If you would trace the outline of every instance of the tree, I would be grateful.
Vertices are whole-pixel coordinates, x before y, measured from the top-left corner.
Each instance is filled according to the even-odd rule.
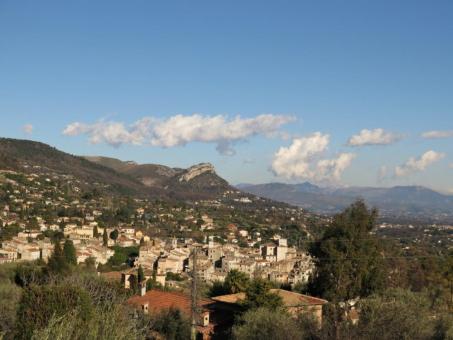
[[[110,238],[115,241],[116,241],[119,235],[118,231],[119,230],[115,229],[110,233]]]
[[[363,201],[357,201],[341,213],[334,216],[332,223],[326,230],[322,238],[311,247],[310,252],[314,258],[316,266],[316,270],[309,283],[308,289],[311,294],[323,297],[332,302],[338,302],[360,297],[365,297],[383,288],[385,283],[385,273],[380,244],[377,238],[370,233],[375,225],[377,210],[369,210]]]
[[[435,321],[432,317],[432,312],[430,309],[430,303],[425,294],[411,292],[406,290],[398,289],[392,289],[379,296],[374,295],[366,299],[361,300],[359,305],[360,311],[360,316],[357,328],[357,333],[364,338],[369,339],[432,339],[434,334],[436,325]]]
[[[246,310],[259,308],[263,307],[271,310],[275,310],[278,308],[283,306],[282,298],[278,295],[270,292],[271,285],[269,281],[261,279],[254,279],[246,289],[246,297],[242,304]]]
[[[250,283],[250,280],[247,274],[243,272],[233,269],[234,270],[230,270],[225,279],[224,283],[225,287],[228,292],[233,294],[246,291]]]
[[[84,262],[87,269],[91,271],[95,271],[96,269],[96,259],[94,257],[90,256],[91,257],[86,258]]]
[[[128,260],[128,258],[127,254],[122,251],[115,249],[114,255],[113,256],[109,258],[108,263],[109,264],[113,266],[120,266],[125,265]]]
[[[108,240],[107,229],[108,228],[104,227],[103,236],[103,246],[106,247],[108,246]]]
[[[59,242],[56,242],[54,246],[54,250],[51,256],[48,261],[48,265],[47,266],[50,272],[56,273],[60,273],[66,271],[68,268],[64,253]]]
[[[77,257],[75,248],[73,243],[72,240],[67,239],[64,244],[63,249],[64,257],[67,264],[72,265],[77,265]]]
[[[16,312],[18,303],[22,294],[22,289],[16,285],[12,282],[0,282],[0,337],[6,340],[10,339],[14,339],[14,335],[16,320]]]
[[[144,270],[143,269],[141,265],[139,265],[138,270],[137,277],[139,285],[140,284],[145,280]]]
[[[28,226],[30,230],[34,230],[39,229],[39,225],[37,220],[36,217],[34,217],[29,220],[29,226]]]
[[[47,327],[35,331],[31,340],[79,339],[110,339],[121,340],[144,339],[146,334],[146,327],[141,324],[146,322],[145,318],[139,315],[138,318],[133,318],[127,317],[127,309],[123,306],[119,305],[115,305],[109,308],[96,308],[88,320],[83,316],[79,309],[67,313],[63,316],[54,315],[49,321]]]
[[[135,275],[131,275],[129,279],[130,281],[130,287],[131,289],[135,294],[138,290],[138,280],[136,276]]]
[[[241,318],[239,323],[233,327],[233,338],[237,340],[259,340],[263,339],[288,340],[296,340],[303,339],[303,329],[299,328],[295,320],[283,311],[273,311],[266,308],[257,308],[259,309],[247,311]]]
[[[218,281],[214,281],[210,287],[209,286],[208,296],[212,297],[229,294],[230,293],[229,290],[226,289],[224,282]]]
[[[82,288],[65,285],[49,285],[39,286],[33,285],[24,290],[20,301],[17,313],[17,339],[30,339],[34,331],[45,328],[52,316],[56,316],[60,317],[67,313],[75,308],[79,308],[84,321],[89,320],[92,314],[92,305],[91,300],[87,293]]]
[[[99,236],[98,228],[97,225],[94,225],[93,230],[93,236],[94,238],[98,238]]]
[[[152,278],[147,280],[146,283],[146,289],[147,291],[153,289],[158,288],[156,289],[161,289],[163,288],[161,284],[156,280],[156,270],[153,270],[152,274]]]
[[[23,288],[33,284],[36,285],[43,284],[46,278],[45,274],[40,266],[35,263],[28,263],[27,262],[17,265],[14,271],[14,280],[15,284]]]
[[[165,339],[172,340],[185,340],[190,338],[190,323],[188,319],[183,315],[179,309],[172,308],[163,311],[154,317],[151,322],[151,329],[163,335]]]

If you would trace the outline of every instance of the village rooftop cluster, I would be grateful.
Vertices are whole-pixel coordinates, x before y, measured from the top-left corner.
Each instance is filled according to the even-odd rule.
[[[25,165],[26,173],[4,170],[0,172],[0,188],[4,191],[0,206],[0,222],[2,242],[0,250],[0,263],[8,262],[41,260],[46,262],[52,253],[55,241],[71,240],[76,250],[77,263],[83,264],[90,260],[102,271],[115,271],[123,273],[123,283],[127,289],[128,278],[136,274],[138,266],[142,266],[150,277],[152,272],[164,287],[169,273],[178,274],[185,278],[190,276],[193,249],[199,249],[198,274],[201,281],[209,283],[223,281],[230,270],[235,269],[246,273],[251,277],[259,277],[283,284],[293,285],[306,282],[313,268],[313,264],[306,252],[288,244],[287,238],[274,228],[264,232],[230,222],[226,211],[233,215],[238,214],[235,205],[251,205],[251,198],[234,196],[234,192],[224,192],[223,198],[231,197],[227,204],[220,200],[196,202],[193,206],[174,206],[161,202],[154,202],[144,199],[130,199],[107,197],[95,193],[103,189],[100,184],[90,185],[71,176],[59,174],[43,167]],[[262,215],[263,223],[273,225],[272,216],[278,216],[277,211],[286,219],[297,223],[304,215],[297,209],[280,207]],[[138,248],[138,253],[128,259],[128,265],[114,263],[115,252],[120,248],[134,248]],[[255,220],[261,213],[256,210],[249,210],[246,214]],[[223,206],[221,215],[218,208]]]

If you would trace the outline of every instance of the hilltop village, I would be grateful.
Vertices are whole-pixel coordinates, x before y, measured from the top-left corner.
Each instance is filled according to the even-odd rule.
[[[260,207],[261,199],[233,191],[225,191],[221,199],[197,201],[192,204],[171,203],[155,200],[100,195],[104,188],[101,184],[84,183],[70,175],[63,175],[39,166],[31,166],[24,164],[24,172],[6,170],[0,171],[0,218],[1,236],[0,263],[41,260],[46,262],[52,254],[55,242],[70,240],[75,247],[78,264],[93,263],[101,273],[117,272],[123,274],[123,284],[128,284],[124,278],[134,274],[140,266],[162,286],[169,285],[177,286],[181,283],[170,278],[177,277],[180,282],[188,278],[191,270],[193,251],[197,249],[197,273],[202,282],[210,283],[224,280],[229,271],[236,269],[252,277],[258,277],[278,283],[292,286],[306,282],[313,268],[313,262],[301,245],[311,237],[305,222],[316,218],[301,210],[283,205],[276,207]],[[196,168],[194,173],[186,174],[189,180],[203,172]],[[298,238],[290,237],[297,232]],[[305,235],[305,240],[301,239],[300,234]],[[326,223],[321,219],[316,223]]]
[[[6,333],[6,339],[48,338],[49,334],[67,334],[59,338],[112,338],[112,331],[122,339],[176,339],[175,333],[181,338],[228,339],[235,333],[237,339],[250,339],[250,333],[238,337],[242,329],[253,329],[254,318],[260,318],[265,333],[280,334],[285,330],[296,332],[293,339],[330,339],[335,328],[345,337],[356,331],[359,339],[363,331],[374,332],[367,318],[368,309],[389,324],[387,309],[378,309],[396,299],[401,302],[404,310],[424,315],[422,328],[434,329],[434,319],[442,322],[445,311],[451,309],[450,290],[452,231],[449,225],[397,224],[377,220],[376,212],[360,200],[337,216],[321,216],[293,206],[245,193],[231,186],[216,174],[212,165],[205,163],[182,169],[153,165],[140,165],[101,159],[122,172],[80,157],[60,153],[40,144],[30,144],[37,149],[30,152],[28,143],[17,150],[10,145],[21,146],[20,142],[7,142],[5,148],[9,153],[39,158],[29,161],[0,154],[4,164],[0,170],[0,285],[0,295],[0,336]],[[439,292],[436,302],[413,306],[414,299],[405,300],[405,295],[424,298],[425,292],[435,290]],[[374,305],[375,292],[382,294],[383,304]],[[338,312],[339,318],[330,313],[332,307]],[[392,334],[401,327],[392,327]]]

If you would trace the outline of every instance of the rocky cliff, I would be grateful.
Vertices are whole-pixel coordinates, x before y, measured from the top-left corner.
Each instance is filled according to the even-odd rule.
[[[184,182],[188,182],[190,181],[194,178],[205,173],[210,173],[215,174],[215,170],[212,164],[208,163],[201,163],[196,165],[195,165],[187,169],[185,173],[179,177],[179,182],[186,181]]]

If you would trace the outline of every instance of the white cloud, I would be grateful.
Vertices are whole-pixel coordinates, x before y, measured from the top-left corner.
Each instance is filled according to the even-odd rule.
[[[453,169],[453,163],[451,163],[450,162],[449,167]]]
[[[422,137],[428,139],[434,139],[449,138],[453,137],[453,130],[432,130],[434,131],[429,131],[422,133]]]
[[[388,169],[387,166],[383,165],[385,166],[381,166],[378,173],[378,182],[380,183],[384,182],[387,178],[388,173]]]
[[[144,142],[144,137],[139,129],[132,127],[129,129],[125,127],[123,123],[99,121],[99,122],[92,124],[86,124],[78,122],[71,123],[63,130],[63,134],[68,135],[66,136],[88,135],[89,140],[92,144],[96,144],[104,142],[117,147],[118,146],[125,143],[140,144]]]
[[[275,153],[272,165],[272,170],[276,176],[284,177],[288,179],[335,182],[339,181],[344,170],[349,167],[355,155],[351,153],[341,153],[336,158],[330,159],[321,159],[322,155],[327,149],[330,139],[330,135],[317,132],[306,137],[298,138],[293,139],[292,144],[287,147],[282,147]]]
[[[87,135],[91,143],[97,144],[103,142],[116,146],[127,143],[138,145],[147,144],[154,146],[165,147],[181,146],[193,142],[216,143],[218,152],[228,155],[234,154],[232,143],[250,138],[256,135],[264,135],[268,137],[276,136],[280,133],[279,129],[284,125],[295,120],[294,116],[265,114],[250,118],[242,118],[238,116],[232,119],[223,115],[209,116],[198,114],[191,115],[176,115],[164,120],[158,120],[151,117],[146,117],[127,127],[122,123],[101,120],[93,124],[86,124],[78,122],[71,123],[63,130],[63,134],[70,136]]]
[[[426,152],[418,158],[413,157],[411,158],[403,164],[395,168],[395,177],[403,177],[412,174],[412,173],[424,171],[428,166],[440,160],[445,157],[445,154],[437,152],[431,150]]]
[[[355,157],[355,154],[351,153],[341,153],[334,159],[328,159],[320,160],[317,165],[317,170],[319,173],[319,178],[324,179],[329,181],[333,181],[337,182],[340,181],[342,173],[350,166],[352,161]]]
[[[32,124],[25,124],[22,128],[23,132],[29,135],[32,134],[34,128]]]
[[[400,140],[402,136],[396,133],[388,132],[381,128],[378,128],[373,130],[364,129],[360,131],[360,133],[351,137],[350,138],[347,143],[350,146],[355,146],[376,145],[385,145],[392,144]]]

